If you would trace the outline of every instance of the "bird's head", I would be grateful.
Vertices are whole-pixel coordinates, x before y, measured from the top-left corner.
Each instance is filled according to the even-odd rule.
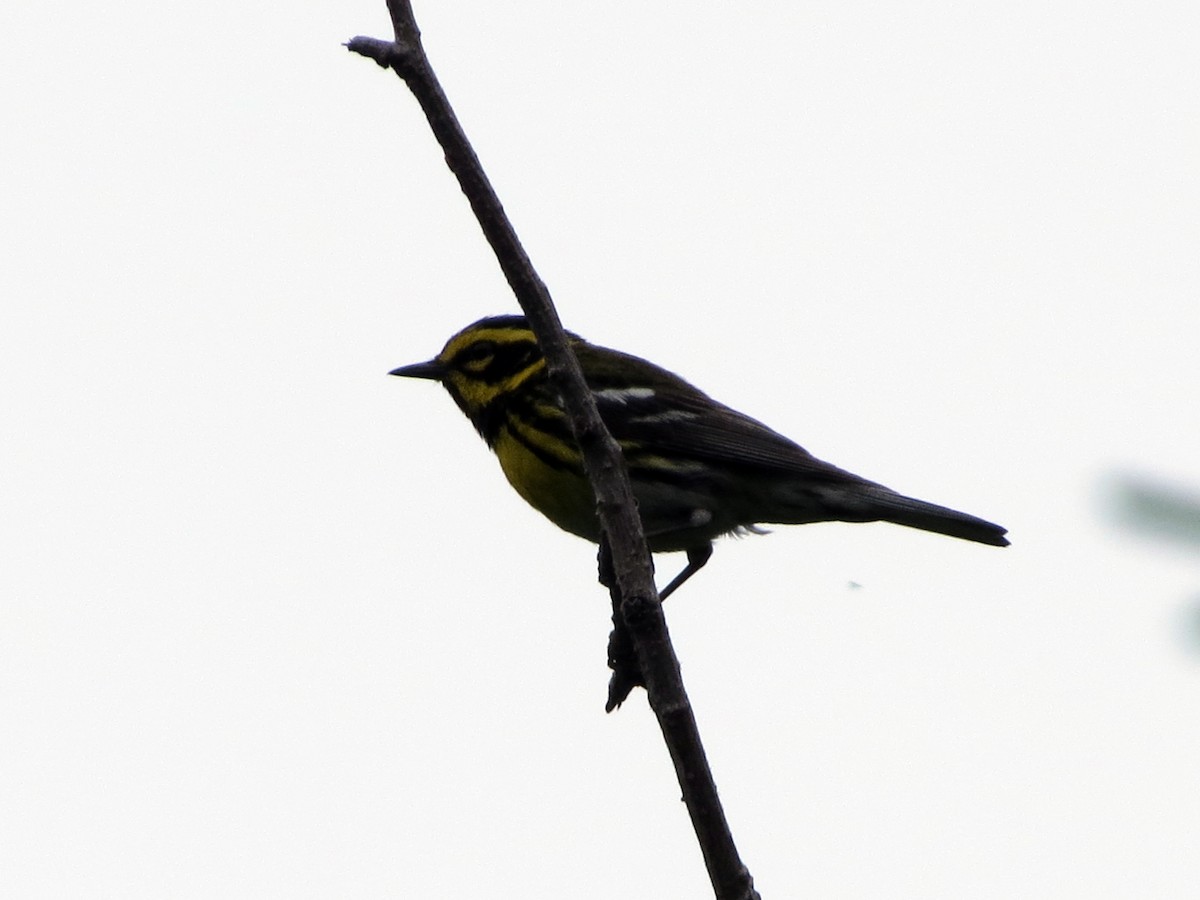
[[[509,315],[481,319],[451,337],[441,352],[431,360],[391,370],[392,375],[436,380],[442,383],[462,410],[482,431],[483,421],[500,397],[511,396],[531,379],[545,377],[545,360],[525,317]],[[568,334],[572,340],[578,340],[577,336]]]

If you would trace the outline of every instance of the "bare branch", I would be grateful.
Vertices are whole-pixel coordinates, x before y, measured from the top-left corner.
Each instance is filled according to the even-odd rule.
[[[653,570],[621,450],[603,424],[544,283],[537,274],[507,218],[426,57],[409,0],[387,0],[395,35],[393,43],[359,36],[345,44],[349,49],[395,71],[416,97],[513,290],[541,346],[550,377],[562,396],[596,499],[603,536],[601,578],[613,590],[616,633],[626,631],[635,651],[636,671],[626,651],[615,663],[608,708],[618,704],[636,684],[644,684],[664,735],[715,892],[720,900],[753,900],[758,897],[748,871],[739,858],[721,806],[684,687],[653,580]]]

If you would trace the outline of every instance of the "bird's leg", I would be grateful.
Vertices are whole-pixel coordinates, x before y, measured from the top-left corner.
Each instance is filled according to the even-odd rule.
[[[660,601],[664,601],[671,594],[707,563],[713,552],[713,545],[710,543],[687,549],[687,565],[659,594]]]

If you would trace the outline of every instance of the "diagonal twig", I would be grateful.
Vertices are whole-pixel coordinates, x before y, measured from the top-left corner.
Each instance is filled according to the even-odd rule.
[[[395,34],[393,42],[358,36],[347,43],[348,49],[393,70],[405,82],[418,101],[525,314],[546,358],[549,376],[561,395],[596,498],[603,536],[601,578],[614,593],[614,623],[619,634],[624,626],[636,663],[636,672],[627,650],[617,662],[610,691],[609,709],[637,684],[643,682],[668,747],[716,896],[720,900],[756,900],[759,896],[735,846],[712,777],[653,582],[653,570],[621,450],[603,424],[544,283],[536,273],[439,84],[423,48],[409,0],[387,0]]]

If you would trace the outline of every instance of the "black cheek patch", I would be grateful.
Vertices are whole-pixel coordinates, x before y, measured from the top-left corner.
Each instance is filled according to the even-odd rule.
[[[491,384],[497,384],[523,371],[536,360],[538,353],[536,345],[524,341],[502,345],[496,348],[494,355],[483,369],[477,371],[481,378]]]

